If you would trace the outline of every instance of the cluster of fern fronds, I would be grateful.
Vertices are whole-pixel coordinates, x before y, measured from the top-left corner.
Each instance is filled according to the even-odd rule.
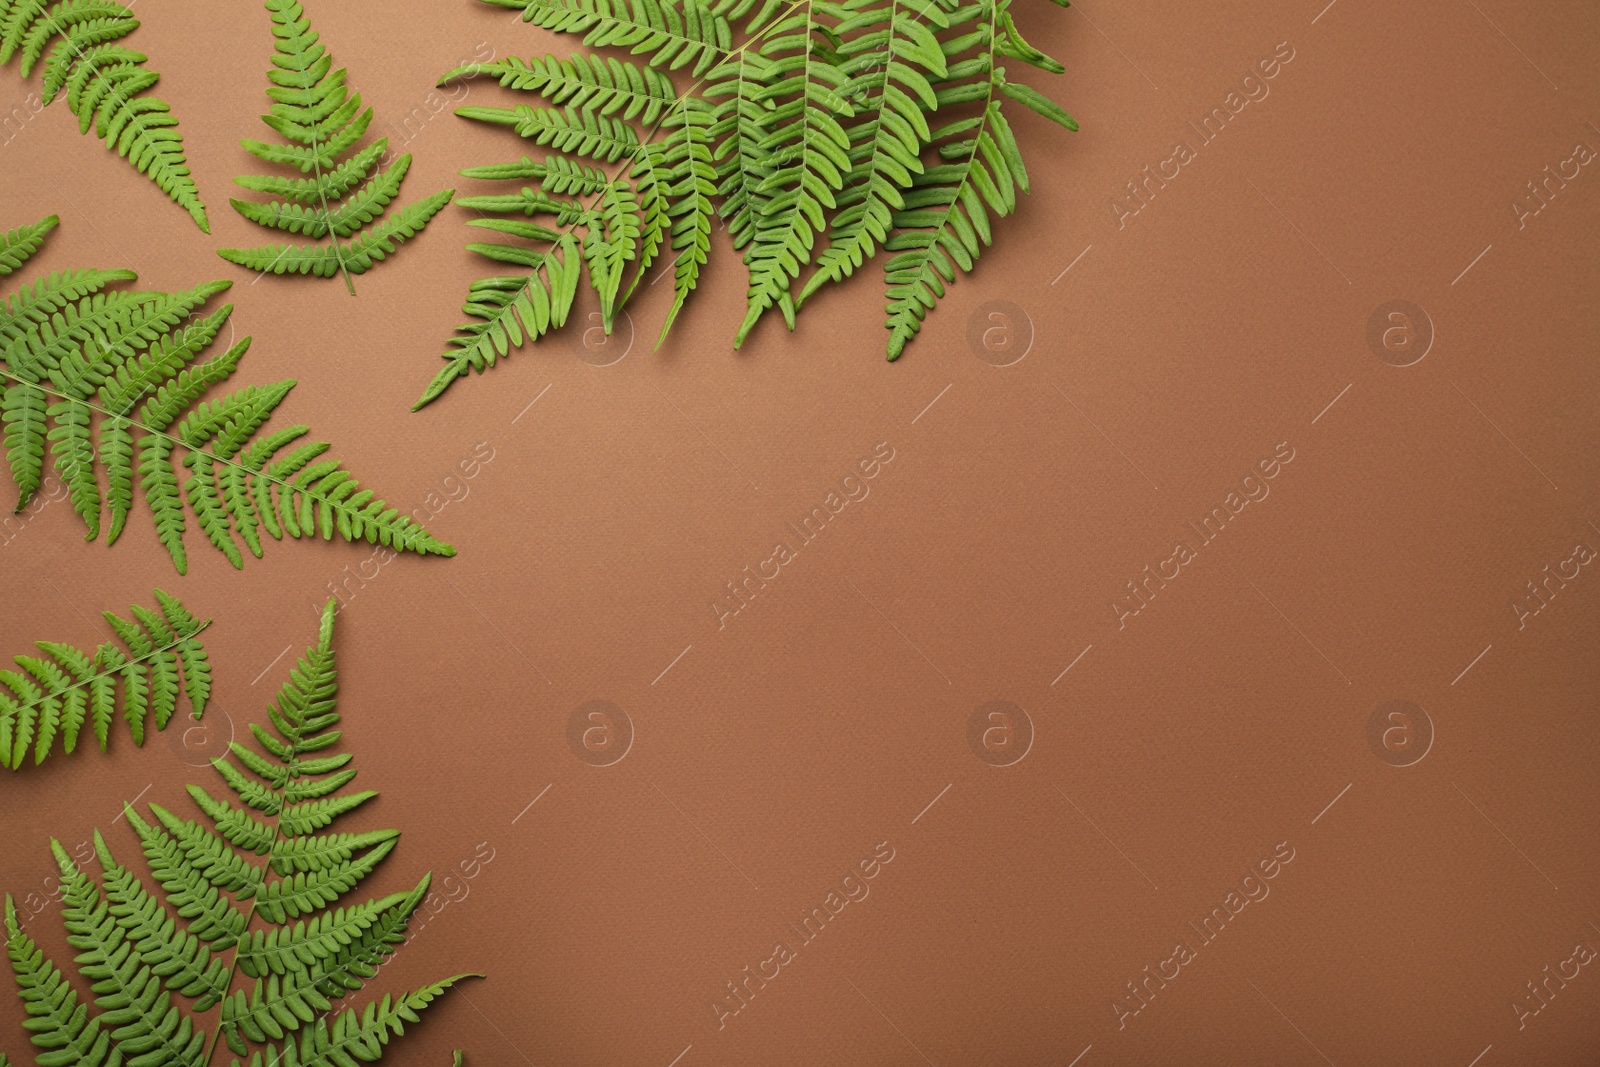
[[[451,70],[442,81],[485,74],[541,98],[542,104],[461,108],[461,116],[506,126],[549,152],[463,172],[469,177],[519,183],[518,191],[459,200],[485,216],[471,223],[509,239],[469,245],[488,259],[530,271],[474,282],[464,310],[473,317],[451,340],[445,364],[416,405],[427,404],[468,371],[484,371],[511,349],[564,324],[583,276],[594,286],[606,330],[639,287],[671,272],[675,297],[662,326],[663,339],[699,279],[719,215],[748,270],[747,312],[734,341],[741,344],[762,317],[775,309],[791,329],[804,302],[886,250],[888,358],[896,359],[959,272],[969,271],[992,237],[992,220],[1013,211],[1029,180],[1004,106],[1015,101],[1072,130],[1077,124],[1057,104],[1006,74],[1007,59],[1059,73],[1064,68],[1024,40],[1005,0],[487,0],[523,12],[523,20],[623,54],[513,59]]]
[[[172,200],[188,211],[201,230],[209,233],[209,224],[185,158],[182,140],[168,104],[145,93],[159,81],[159,75],[144,66],[147,56],[116,43],[140,25],[128,8],[113,0],[0,0],[0,66],[19,56],[21,73],[25,76],[42,63],[42,104],[48,104],[63,91],[84,135],[93,127],[96,136],[148,177]]]
[[[214,280],[178,294],[113,287],[137,277],[129,270],[76,269],[41,276],[0,303],[0,423],[21,510],[41,487],[47,451],[92,541],[109,513],[108,544],[120,537],[139,490],[145,498],[159,537],[180,573],[187,569],[185,504],[208,541],[237,567],[242,566],[241,544],[256,557],[262,554],[263,536],[371,541],[402,551],[454,555],[454,550],[359,484],[301,424],[267,432],[262,429],[295,384],[293,380],[243,388],[208,401],[206,394],[233,375],[250,344],[246,337],[221,354],[202,359],[228,321],[232,305],[202,315],[203,306],[232,283]],[[51,217],[0,235],[0,275],[10,274],[36,252],[59,219]],[[189,473],[180,483],[180,460]]]
[[[195,784],[187,789],[203,820],[188,819],[153,803],[149,822],[131,807],[124,808],[158,888],[154,892],[134,869],[120,862],[98,830],[93,837],[98,879],[52,840],[62,888],[62,914],[76,967],[93,997],[84,997],[26,930],[9,893],[5,902],[6,946],[40,1067],[206,1067],[222,1044],[252,1067],[348,1067],[377,1060],[430,1003],[468,975],[459,975],[355,1007],[347,1004],[404,940],[409,921],[429,893],[429,875],[411,889],[358,903],[340,903],[395,849],[400,831],[323,832],[378,794],[346,789],[356,775],[349,754],[333,751],[341,739],[332,635],[335,603],[324,610],[318,643],[306,651],[268,711],[269,726],[251,724],[256,747],[237,742],[213,764],[224,788],[220,797]]]

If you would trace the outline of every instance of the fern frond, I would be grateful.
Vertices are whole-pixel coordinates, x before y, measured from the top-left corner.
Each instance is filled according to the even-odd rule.
[[[163,979],[167,988],[196,999],[196,1011],[203,1011],[214,1005],[227,988],[228,969],[223,959],[212,952],[206,941],[194,935],[167,913],[159,898],[151,894],[133,872],[115,861],[100,834],[97,830],[94,837],[96,853],[104,873],[103,887],[113,915],[136,954],[148,964],[153,974]]]
[[[251,1055],[248,1067],[343,1067],[356,1061],[373,1062],[380,1058],[390,1040],[403,1034],[406,1025],[420,1022],[420,1013],[445,992],[463,979],[479,975],[461,974],[396,997],[388,995],[359,1012],[349,1008],[339,1012],[330,1024],[321,1020],[298,1041],[286,1041],[265,1058],[259,1051]]]
[[[208,301],[232,283],[212,282],[178,294],[106,288],[135,276],[125,271],[79,271],[54,274],[20,290],[0,309],[0,420],[21,509],[41,487],[47,450],[92,541],[109,507],[108,544],[120,537],[136,494],[145,495],[159,538],[181,574],[188,568],[184,538],[190,514],[208,540],[238,568],[245,550],[260,557],[263,531],[270,537],[362,540],[420,554],[453,555],[453,550],[359,484],[338,462],[323,457],[329,445],[303,441],[305,426],[268,432],[265,425],[295,383],[247,387],[208,401],[210,389],[231,377],[249,347],[248,337],[222,354],[200,362],[231,313],[231,306],[185,325]],[[444,204],[447,192],[362,231],[346,249],[357,269],[388,254]],[[98,474],[103,467],[107,477],[103,497]]]
[[[763,137],[768,105],[756,97],[762,81],[765,62],[757,52],[747,48],[718,68],[719,80],[712,80],[703,92],[708,101],[715,100],[712,133],[715,142],[714,157],[721,201],[718,208],[736,250],[743,249],[750,242],[761,201],[758,191],[761,180],[759,144]]]
[[[386,139],[378,140],[348,158],[342,158],[361,141],[375,114],[348,90],[346,69],[331,70],[332,60],[296,0],[264,0],[273,24],[274,50],[267,94],[272,104],[262,121],[284,140],[280,145],[245,139],[244,148],[265,161],[294,167],[311,178],[290,179],[271,175],[240,176],[234,180],[243,188],[276,194],[284,199],[263,203],[234,199],[230,202],[241,215],[259,225],[330,240],[324,244],[218,250],[222,258],[260,272],[297,273],[323,277],[342,275],[352,296],[355,292],[352,278],[395,252],[401,242],[416,235],[454,194],[448,189],[404,208],[374,227],[397,195],[412,158],[404,155],[387,169],[373,174],[386,150]]]
[[[513,163],[487,165],[467,169],[461,172],[466,177],[492,180],[539,179],[543,190],[553,194],[584,193],[599,193],[609,185],[609,178],[601,169],[572,161],[563,156],[551,154],[540,164],[525,156]],[[461,206],[476,205],[484,198],[464,198],[456,202]]]
[[[674,104],[662,124],[662,140],[650,143],[633,170],[646,212],[646,226],[670,231],[670,245],[674,253],[674,301],[664,320],[658,344],[665,339],[690,293],[697,287],[700,273],[707,261],[718,176],[713,157],[714,110],[698,99],[683,96]]]
[[[220,1039],[251,1064],[344,1067],[377,1060],[431,1002],[468,975],[459,975],[355,1008],[345,999],[376,976],[379,966],[404,941],[409,923],[429,892],[429,875],[407,891],[361,902],[344,899],[396,847],[397,830],[317,834],[310,824],[325,825],[374,794],[341,792],[352,777],[349,754],[330,751],[340,740],[333,634],[336,602],[324,609],[318,640],[299,661],[268,711],[267,725],[251,724],[256,748],[238,742],[214,766],[238,795],[279,813],[249,846],[239,846],[227,804],[200,802],[212,825],[182,819],[153,803],[154,822],[125,807],[159,890],[153,893],[136,873],[117,861],[100,832],[93,834],[98,879],[52,840],[62,886],[62,914],[77,971],[94,996],[87,1002],[24,929],[9,895],[5,910],[7,949],[41,1067],[70,1064],[88,1067],[203,1067],[212,1061]],[[175,607],[160,626],[182,626],[188,615]],[[298,826],[290,826],[290,809],[301,809]]]
[[[31,751],[36,765],[48,757],[58,739],[65,754],[74,751],[84,726],[88,724],[103,752],[108,746],[111,723],[119,713],[127,721],[134,743],[142,746],[148,722],[163,730],[176,708],[180,692],[187,695],[193,718],[200,719],[211,690],[211,672],[206,651],[197,637],[210,623],[196,618],[175,599],[157,589],[158,612],[135,606],[131,622],[108,612],[104,616],[122,642],[107,641],[91,652],[56,642],[36,642],[42,656],[16,656],[21,672],[0,671],[0,763],[16,771]]]
[[[113,0],[7,0],[0,8],[0,65],[17,58],[22,75],[27,77],[42,60],[42,102],[49,105],[64,88],[68,90],[68,108],[78,117],[81,134],[94,127],[96,136],[189,213],[201,231],[209,233],[209,223],[188,167],[176,121],[165,102],[145,94],[156,85],[160,75],[143,67],[146,56],[111,43],[134,31],[139,25],[128,7]]]
[[[339,909],[311,922],[254,933],[252,941],[239,948],[239,970],[257,980],[248,996],[240,989],[223,1005],[221,1027],[230,1047],[242,1054],[245,1039],[259,1043],[280,1040],[320,1012],[329,1012],[335,998],[354,990],[377,973],[378,965],[403,942],[407,923],[425,898],[431,880],[427,876],[408,894],[397,894],[348,909]]]
[[[205,1032],[195,1028],[189,1015],[173,1003],[160,978],[135,950],[96,883],[81,871],[58,842],[51,841],[64,889],[63,918],[80,972],[91,983],[104,1025],[110,1026],[115,1058],[133,1062],[149,1062],[178,1067],[203,1067],[206,1045]]]
[[[51,1061],[93,1067],[112,1062],[112,1038],[102,1027],[100,1017],[90,1017],[86,1005],[80,1004],[77,993],[59,969],[47,959],[32,938],[22,932],[12,895],[6,894],[5,917],[8,954],[24,1006],[29,1016],[24,1025],[31,1033],[33,1044],[50,1051]]]
[[[637,133],[622,120],[569,107],[562,109],[518,105],[512,108],[466,107],[456,110],[459,116],[488,123],[510,126],[520,136],[563,153],[579,155],[604,163],[614,163],[635,151],[639,143]]]
[[[620,182],[595,210],[585,216],[586,231],[582,245],[590,282],[600,299],[602,320],[607,334],[611,329],[625,268],[640,255],[640,230],[637,198],[627,182]]]

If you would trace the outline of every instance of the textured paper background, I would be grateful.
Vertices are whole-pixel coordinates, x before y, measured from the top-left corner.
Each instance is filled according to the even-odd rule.
[[[51,873],[46,836],[74,845],[98,825],[131,857],[122,799],[182,807],[202,752],[260,715],[333,583],[347,582],[339,636],[349,740],[366,786],[384,791],[362,823],[406,830],[374,889],[457,872],[451,901],[383,973],[389,989],[468,969],[491,975],[440,1004],[395,1062],[442,1064],[453,1046],[488,1064],[1332,1064],[1579,1065],[1600,1060],[1600,978],[1586,968],[1520,1030],[1511,1004],[1583,942],[1600,947],[1594,713],[1600,581],[1588,566],[1521,630],[1513,604],[1580,543],[1597,547],[1595,326],[1600,177],[1589,164],[1520,228],[1513,203],[1582,144],[1600,151],[1600,14],[1593,5],[1290,3],[1026,5],[1018,19],[1069,74],[1035,78],[1084,123],[1074,136],[1017,114],[1036,191],[898,365],[883,362],[878,273],[817,299],[792,337],[772,321],[734,354],[743,272],[719,236],[708,276],[664,350],[651,351],[667,293],[652,291],[631,310],[638,335],[620,362],[596,368],[560,335],[411,415],[474,274],[462,209],[449,208],[400,258],[359,279],[356,300],[337,282],[252,277],[212,251],[263,239],[225,203],[262,109],[268,19],[256,5],[140,0],[137,37],[179,117],[216,233],[210,238],[55,106],[3,133],[4,227],[58,212],[63,225],[25,274],[70,266],[130,266],[153,288],[232,277],[236,331],[256,338],[240,381],[299,380],[279,418],[308,423],[393,504],[439,511],[429,526],[461,549],[457,559],[399,559],[360,584],[361,546],[276,544],[239,574],[197,540],[188,578],[175,577],[143,514],[109,553],[57,502],[19,528],[0,551],[0,653],[27,652],[31,640],[100,641],[98,614],[172,590],[205,617],[218,683],[209,735],[176,733],[1,778],[0,885],[25,896]],[[480,4],[321,2],[309,14],[399,147],[416,154],[407,200],[453,183],[456,170],[525,151],[511,134],[453,118],[428,88],[436,75],[472,57],[541,54],[562,44]],[[713,605],[881,442],[895,458],[721,629]],[[1295,859],[1135,1016],[1130,990],[1281,842]],[[575,708],[600,698],[625,709],[636,735],[624,760],[603,768],[576,759],[566,736]],[[1425,760],[1396,768],[1369,748],[1367,720],[1392,699],[1424,708],[1435,735]],[[1425,359],[1396,368],[1368,347],[1368,317],[1391,299],[1421,306],[1435,334]],[[996,768],[968,747],[974,710],[997,699],[1025,708],[1034,737],[1023,761]],[[1192,529],[1283,442],[1295,457],[1210,545]],[[791,930],[884,841],[894,858],[810,944]],[[1279,47],[1293,56],[1210,144],[1193,129]],[[1197,555],[1120,629],[1113,603],[1182,541]],[[720,1027],[715,1004],[781,941],[798,955]],[[1182,140],[1196,155],[1133,215],[1111,206]],[[474,450],[494,456],[446,507],[446,479]],[[0,1049],[24,1050],[18,1005],[0,997]],[[0,99],[23,110],[37,82],[0,76]],[[30,928],[65,956],[55,910]],[[511,95],[475,82],[473,104]]]

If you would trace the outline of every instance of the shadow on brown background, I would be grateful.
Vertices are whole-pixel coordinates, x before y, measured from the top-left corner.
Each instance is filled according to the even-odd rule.
[[[236,330],[256,337],[240,381],[299,380],[279,419],[308,422],[393,504],[439,510],[429,527],[462,550],[455,560],[401,559],[347,588],[339,635],[347,734],[366,786],[384,791],[365,824],[406,830],[373,887],[381,892],[458,870],[454,899],[384,971],[390,989],[469,969],[491,975],[440,1004],[396,1061],[514,1064],[1382,1064],[1576,1065],[1600,1062],[1600,978],[1584,970],[1520,1030],[1514,1004],[1581,942],[1600,947],[1594,709],[1600,582],[1587,566],[1521,628],[1514,604],[1579,545],[1598,546],[1595,326],[1600,177],[1588,165],[1520,228],[1512,204],[1582,144],[1600,150],[1600,14],[1589,4],[1106,4],[1023,9],[1024,30],[1070,72],[1036,79],[1084,124],[1072,137],[1016,110],[1036,191],[898,365],[883,362],[878,271],[813,303],[793,337],[769,322],[735,355],[743,272],[719,236],[709,275],[664,351],[651,351],[666,293],[633,307],[638,337],[620,361],[596,368],[559,335],[410,415],[474,276],[461,210],[448,208],[409,251],[356,283],[253,278],[212,251],[263,239],[225,203],[264,105],[268,18],[256,5],[141,0],[137,37],[179,118],[216,233],[208,238],[54,104],[0,148],[5,228],[59,212],[63,226],[24,275],[71,266],[130,266],[157,289],[232,277]],[[55,503],[3,545],[3,653],[44,638],[94,645],[99,611],[149,602],[157,584],[206,617],[219,688],[208,722],[245,729],[315,632],[314,608],[370,554],[360,546],[274,544],[241,574],[196,544],[188,578],[174,576],[143,515],[109,554]],[[454,171],[525,151],[512,136],[431,111],[430,81],[480,48],[528,57],[563,45],[494,9],[457,0],[437,4],[310,3],[310,17],[399,146],[417,156],[405,194],[471,186]],[[208,774],[176,733],[5,777],[0,883],[20,897],[51,873],[47,836],[74,844],[99,825],[131,856],[119,802],[137,796],[182,808],[182,784]],[[877,446],[894,458],[739,614],[720,618],[715,603]],[[623,708],[635,735],[620,763],[592,767],[568,748],[569,718],[592,699]],[[1020,763],[992,766],[1002,732],[969,746],[969,720],[992,700],[1023,708],[1033,740]],[[1414,365],[1367,341],[1369,317],[1395,299],[1422,309],[1400,324],[1432,342]],[[874,850],[894,856],[810,943],[793,930]],[[1209,144],[1192,128],[1274,52],[1292,56]],[[1397,767],[1425,723],[1369,745],[1369,719],[1396,699],[1421,707],[1433,735],[1425,759]],[[1277,876],[1209,943],[1194,929],[1264,860]],[[1127,188],[1183,140],[1194,155],[1133,214]],[[736,1015],[728,988],[771,958],[779,941],[796,954]],[[1135,614],[1127,585],[1172,564],[1178,542],[1193,552]],[[16,1001],[0,997],[0,1049],[25,1051]],[[1182,940],[1194,957],[1137,1000],[1128,986],[1165,967]],[[1265,487],[1207,543],[1201,520]],[[9,107],[37,87],[6,70],[0,92]],[[474,452],[493,456],[470,481],[445,481]],[[66,959],[53,913],[32,930]],[[509,95],[475,82],[473,103]]]

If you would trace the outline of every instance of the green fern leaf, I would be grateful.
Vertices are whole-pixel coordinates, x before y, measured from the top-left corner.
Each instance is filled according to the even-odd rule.
[[[0,415],[21,509],[43,485],[46,450],[93,541],[109,507],[108,543],[121,537],[136,494],[146,497],[159,539],[180,573],[186,572],[188,516],[236,568],[244,564],[239,542],[256,558],[263,552],[262,530],[272,537],[362,540],[420,554],[452,555],[454,550],[361,486],[337,461],[322,458],[329,445],[299,440],[309,431],[303,426],[268,432],[266,424],[295,383],[249,386],[214,400],[204,399],[212,388],[230,378],[250,346],[248,337],[220,355],[202,360],[231,313],[230,306],[188,322],[231,282],[211,282],[178,294],[106,288],[135,276],[125,271],[80,271],[55,273],[23,288],[0,308]],[[446,192],[364,230],[344,249],[356,268],[387,255],[448,200]],[[103,495],[98,473],[107,473]]]
[[[159,75],[143,67],[146,56],[111,43],[134,31],[139,24],[127,6],[112,0],[0,0],[0,65],[18,58],[20,71],[26,77],[42,62],[42,102],[48,105],[65,88],[68,92],[68,108],[78,117],[81,134],[93,127],[97,137],[151,180],[173,201],[185,209],[203,232],[210,233],[206,214],[188,167],[176,121],[165,102],[145,94],[159,81]]]
[[[616,303],[627,264],[639,257],[640,230],[637,198],[627,183],[620,181],[594,212],[585,218],[586,230],[583,242],[583,250],[590,282],[600,299],[602,319],[606,332],[610,332],[616,309]]]
[[[370,230],[351,229],[356,238],[343,247],[335,243],[297,246],[273,245],[250,249],[223,249],[218,252],[224,258],[259,272],[310,274],[319,277],[332,277],[342,271],[360,275],[396,251],[399,245],[422,230],[426,224],[454,195],[454,190],[445,190],[415,204],[406,206]]]
[[[340,1067],[375,1061],[436,998],[469,975],[459,975],[355,1008],[347,1003],[403,941],[431,883],[426,874],[412,890],[355,903],[343,900],[396,847],[397,830],[317,834],[317,830],[374,794],[341,792],[351,779],[348,754],[328,752],[340,739],[333,633],[336,602],[324,609],[318,641],[300,659],[268,711],[267,724],[250,727],[259,750],[238,742],[215,765],[226,785],[246,800],[284,814],[246,846],[237,842],[241,826],[226,803],[200,802],[213,826],[183,819],[153,803],[154,823],[125,807],[159,891],[151,892],[139,875],[117,861],[100,832],[93,836],[98,879],[52,840],[62,885],[62,915],[78,973],[94,994],[88,1002],[24,929],[10,895],[5,908],[7,949],[40,1067],[74,1064],[90,1067],[205,1067],[224,1038],[234,1054],[259,1067],[294,1064]],[[161,633],[181,634],[194,620],[165,596],[161,612],[135,613]],[[67,666],[87,670],[83,654]],[[197,802],[205,791],[190,787]]]
[[[0,239],[0,275],[9,275],[19,268],[41,247],[47,234],[59,224],[59,217],[52,215],[35,224],[23,226],[5,233]]]
[[[462,974],[396,997],[388,995],[359,1012],[349,1008],[339,1012],[330,1024],[321,1020],[297,1042],[289,1039],[267,1056],[255,1051],[248,1062],[251,1067],[341,1067],[358,1061],[373,1062],[380,1058],[390,1040],[403,1034],[406,1025],[420,1022],[420,1012],[462,979],[478,976]]]
[[[713,158],[714,111],[703,102],[688,97],[678,99],[663,122],[663,140],[650,143],[633,172],[639,185],[641,201],[651,207],[646,225],[669,230],[674,259],[674,302],[663,322],[659,342],[663,342],[690,294],[697,286],[700,274],[709,257],[714,209],[711,197],[717,192],[717,172]]]
[[[5,905],[7,949],[22,1000],[30,1016],[26,1024],[35,1045],[51,1050],[49,1063],[76,1064],[98,1067],[112,1057],[112,1040],[98,1016],[91,1017],[65,976],[47,959],[34,941],[22,931],[12,896],[7,893]]]
[[[518,135],[541,145],[554,147],[559,152],[580,155],[603,163],[613,163],[636,152],[639,142],[636,132],[623,121],[600,114],[580,111],[572,107],[561,109],[517,105],[513,108],[467,107],[458,109],[457,114],[463,117],[512,127]]]
[[[407,923],[425,897],[431,880],[426,876],[410,894],[397,894],[348,909],[339,909],[310,922],[265,932],[259,931],[239,951],[239,969],[257,981],[249,995],[240,989],[222,1006],[222,1033],[235,1053],[245,1052],[244,1039],[256,1042],[281,1040],[317,1013],[330,1011],[335,999],[375,975],[381,962],[403,942]]]
[[[81,871],[59,842],[51,841],[64,889],[63,918],[72,946],[79,950],[74,959],[82,976],[93,984],[96,1005],[101,1011],[100,1019],[111,1031],[115,1057],[134,1063],[157,1063],[174,1067],[201,1067],[206,1047],[205,1032],[195,1029],[192,1019],[174,1003],[159,977],[128,942],[127,933],[116,920],[98,885]]]
[[[4,421],[7,452],[13,478],[17,485],[19,496],[15,511],[20,513],[41,485],[47,420],[47,400],[42,390],[30,383],[16,381],[8,384],[0,402],[0,420]]]
[[[36,764],[47,758],[58,737],[65,754],[74,751],[84,724],[90,725],[102,750],[107,749],[111,724],[120,708],[136,744],[143,744],[147,723],[152,718],[156,729],[164,729],[177,705],[180,693],[187,696],[193,718],[200,719],[211,691],[211,668],[199,634],[210,624],[189,613],[178,601],[157,589],[158,612],[136,606],[130,621],[108,612],[103,615],[123,644],[107,641],[92,653],[57,642],[37,642],[43,657],[16,656],[21,673],[0,670],[0,762],[16,771],[31,749]],[[118,701],[118,680],[122,681],[122,699]]]
[[[134,873],[114,860],[98,830],[95,835],[96,852],[104,874],[103,887],[113,915],[137,954],[149,965],[152,973],[164,980],[167,988],[197,999],[196,1010],[203,1011],[214,1005],[226,989],[229,971],[223,959],[213,953],[204,940],[192,934],[168,914],[158,897],[151,895]]]
[[[284,199],[263,203],[235,199],[230,202],[245,218],[262,226],[329,240],[323,244],[218,250],[222,258],[262,273],[296,273],[324,277],[342,275],[352,296],[355,292],[352,277],[393,254],[402,242],[415,236],[455,193],[448,189],[402,209],[375,226],[399,192],[412,157],[403,155],[386,170],[373,173],[386,150],[386,138],[376,141],[347,158],[342,158],[359,143],[373,119],[373,109],[362,109],[360,95],[349,92],[346,69],[331,70],[332,61],[296,0],[265,0],[273,25],[275,49],[267,94],[272,104],[262,121],[283,138],[282,145],[245,139],[243,147],[266,162],[295,167],[313,177],[295,179],[266,175],[242,176],[234,180],[244,188],[278,195]]]

